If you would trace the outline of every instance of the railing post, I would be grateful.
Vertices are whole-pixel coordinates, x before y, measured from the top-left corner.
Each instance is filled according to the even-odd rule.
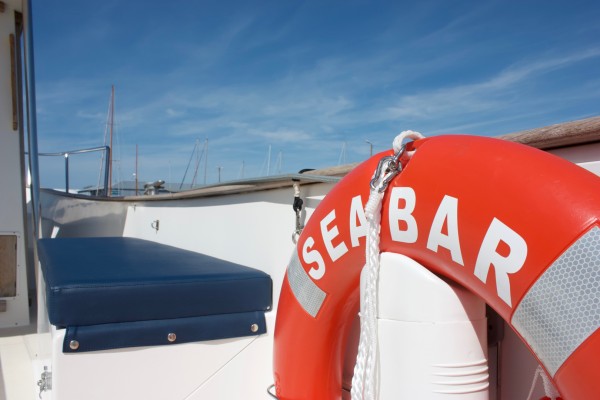
[[[69,193],[69,153],[65,153],[64,157],[65,159],[65,192],[68,193]]]
[[[105,195],[106,197],[110,197],[112,195],[108,193],[109,174],[110,162],[110,156],[111,150],[109,146],[105,146],[106,155],[105,156],[105,170],[104,185]]]

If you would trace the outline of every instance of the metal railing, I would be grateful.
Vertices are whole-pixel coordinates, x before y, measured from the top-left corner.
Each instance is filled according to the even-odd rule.
[[[110,146],[103,146],[99,147],[84,149],[53,153],[38,153],[39,156],[53,156],[55,157],[60,156],[64,157],[65,161],[65,190],[68,194],[69,190],[69,159],[70,155],[80,154],[93,152],[98,151],[105,151],[104,158],[105,162],[104,171],[104,190],[105,196],[108,196],[108,188],[109,174],[110,164],[109,166],[110,158]],[[98,193],[100,188],[97,187]]]
[[[37,131],[35,84],[34,51],[32,19],[33,19],[31,8],[32,0],[23,1],[24,13],[24,36],[23,40],[24,44],[24,62],[26,106],[28,147],[31,154],[29,158],[29,163],[31,175],[31,187],[33,227],[35,238],[40,237],[39,225],[41,220],[40,213],[39,188],[40,190],[39,177]]]

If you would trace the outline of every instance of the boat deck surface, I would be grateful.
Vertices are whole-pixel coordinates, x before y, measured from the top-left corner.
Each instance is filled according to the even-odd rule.
[[[37,334],[24,335],[0,338],[0,400],[25,399],[32,399],[38,396],[30,382],[35,381],[36,371],[36,366],[41,361],[36,361]]]

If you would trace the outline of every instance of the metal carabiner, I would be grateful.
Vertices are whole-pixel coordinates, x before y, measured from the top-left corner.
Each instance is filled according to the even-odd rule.
[[[295,245],[304,227],[301,220],[302,207],[303,203],[302,199],[299,197],[295,197],[293,208],[295,212],[295,229],[292,235],[292,240]]]
[[[386,190],[387,186],[396,175],[402,171],[402,166],[400,160],[405,151],[406,145],[403,144],[399,152],[392,156],[383,157],[380,161],[373,177],[370,183],[371,190],[378,190],[380,193]],[[382,179],[379,189],[377,186],[380,179]],[[383,178],[380,177],[384,174]]]
[[[301,222],[301,210],[299,209],[295,211],[296,215],[296,221],[295,230],[292,235],[292,240],[295,245],[304,227]]]
[[[371,190],[375,190],[377,189],[377,185],[379,181],[382,174],[382,173],[387,173],[388,172],[388,168],[389,162],[395,157],[391,156],[387,156],[380,159],[377,168],[370,182],[370,186]],[[384,165],[385,167],[385,172],[384,171]]]

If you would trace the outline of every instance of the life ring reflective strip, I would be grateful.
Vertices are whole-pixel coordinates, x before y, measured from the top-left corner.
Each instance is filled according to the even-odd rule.
[[[436,273],[451,278],[480,296],[502,316],[530,348],[552,378],[566,400],[589,400],[600,393],[600,308],[598,304],[600,288],[600,178],[566,161],[522,145],[488,138],[455,135],[430,138],[415,142],[416,152],[401,174],[391,182],[383,201],[380,250],[409,256]],[[312,399],[341,399],[342,363],[349,329],[359,306],[359,277],[364,261],[366,223],[362,209],[368,198],[370,180],[380,158],[392,153],[386,152],[375,156],[356,168],[334,187],[314,212],[300,237],[282,286],[275,330],[274,369],[277,397],[283,400]]]

